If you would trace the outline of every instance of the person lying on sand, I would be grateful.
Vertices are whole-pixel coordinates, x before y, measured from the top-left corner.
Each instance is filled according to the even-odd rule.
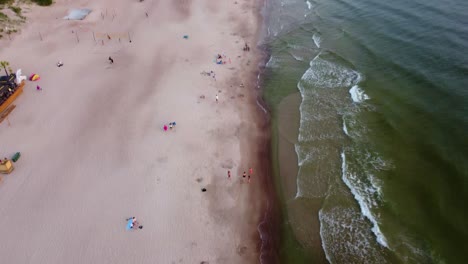
[[[137,228],[142,229],[143,227],[143,226],[139,224],[139,223],[136,219],[136,217],[133,217],[126,219],[127,222],[131,220],[132,221],[130,225],[130,228],[133,229],[136,227],[139,227]]]

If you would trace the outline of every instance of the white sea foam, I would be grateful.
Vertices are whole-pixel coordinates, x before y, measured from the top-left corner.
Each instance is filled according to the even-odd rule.
[[[295,54],[292,52],[290,52],[291,56],[298,61],[302,61],[305,59],[301,56],[299,56]]]
[[[343,119],[343,130],[346,135],[349,136],[348,131],[346,124],[346,122],[344,118]]]
[[[369,224],[360,214],[358,210],[349,207],[335,206],[327,208],[323,208],[319,211],[320,231],[322,246],[326,257],[329,263],[350,263],[350,259],[358,259],[363,263],[376,263],[383,264],[387,263],[373,240],[371,240],[372,234],[367,228]]]
[[[321,37],[318,33],[314,33],[312,37],[313,40],[315,45],[316,45],[317,48],[320,48],[320,45],[322,41]]]
[[[366,100],[370,99],[368,95],[366,95],[362,89],[359,86],[355,85],[349,90],[349,92],[351,95],[352,100],[357,103],[360,103]]]
[[[298,174],[296,176],[296,194],[295,199],[296,199],[302,196],[302,192],[301,190],[302,188],[300,182],[299,174],[299,170],[298,170]],[[298,158],[299,160],[300,154],[300,146],[297,144],[295,144],[295,151]],[[301,164],[300,166],[299,164],[299,169],[300,169]],[[300,160],[299,163],[301,162]]]
[[[298,138],[298,142],[295,146],[299,169],[296,180],[297,190],[296,197],[324,197],[328,191],[328,183],[331,176],[327,173],[319,173],[312,177],[308,174],[301,174],[301,170],[304,173],[310,169],[313,163],[328,164],[323,160],[328,156],[325,154],[330,152],[329,145],[310,144],[314,142],[322,142],[329,141],[333,142],[341,140],[343,136],[340,130],[321,130],[316,128],[317,122],[322,122],[322,124],[332,124],[336,118],[337,110],[341,105],[346,103],[346,99],[341,97],[342,89],[349,87],[360,79],[360,73],[332,61],[326,60],[317,55],[310,63],[310,67],[304,73],[300,80],[297,84],[297,88],[301,95],[302,101],[299,107],[300,113],[300,122]],[[330,92],[323,90],[323,88],[342,88]],[[323,100],[318,100],[318,98],[323,98]]]
[[[306,1],[306,3],[308,7],[309,10],[312,9],[312,3],[310,1]]]
[[[353,70],[339,64],[325,60],[321,58],[318,54],[310,63],[310,66],[306,72],[305,72],[300,80],[309,83],[316,87],[327,88],[348,87],[356,84],[362,79],[359,73]]]
[[[269,60],[268,61],[265,66],[268,68],[275,68],[279,66],[278,63],[279,63],[279,59],[277,57],[271,56]]]
[[[346,157],[344,152],[341,153],[342,161],[342,178],[344,182],[348,187],[352,193],[355,199],[358,203],[361,209],[362,214],[371,221],[373,226],[372,231],[376,237],[378,243],[387,248],[389,248],[387,241],[380,229],[377,221],[372,213],[370,209],[369,204],[376,205],[375,202],[365,198],[359,192],[368,192],[373,193],[377,191],[377,190],[371,188],[367,188],[363,191],[358,191],[351,182],[348,177],[352,177],[355,181],[359,182],[355,175],[347,172],[347,168]]]
[[[325,226],[323,222],[324,216],[322,212],[322,209],[320,209],[319,212],[320,231],[321,242],[323,251],[324,251],[326,258],[329,263],[333,263],[330,257],[328,248],[327,247],[327,243],[325,243],[325,233],[326,231]]]

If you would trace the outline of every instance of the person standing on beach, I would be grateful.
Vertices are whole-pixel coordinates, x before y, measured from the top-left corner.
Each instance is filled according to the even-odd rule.
[[[216,79],[214,71],[211,71],[210,74],[215,81],[216,81]]]
[[[247,176],[245,171],[244,170],[243,177],[243,178],[247,178],[245,177]]]
[[[250,183],[251,175],[249,173],[248,178],[248,183]]]
[[[217,93],[215,97],[216,99],[217,104],[218,102],[218,100],[219,98]]]

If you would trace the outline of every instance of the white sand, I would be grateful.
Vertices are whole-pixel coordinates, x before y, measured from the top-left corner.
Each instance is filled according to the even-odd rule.
[[[13,173],[4,177],[0,187],[0,263],[202,263],[258,263],[258,235],[255,231],[260,214],[261,203],[252,203],[252,190],[256,179],[254,175],[252,184],[242,183],[239,176],[252,165],[256,171],[256,157],[245,148],[258,131],[255,125],[254,93],[245,73],[255,71],[254,48],[248,53],[242,51],[245,40],[253,46],[258,28],[258,8],[255,0],[225,1],[203,0],[102,0],[58,0],[51,8],[33,7],[22,33],[0,41],[0,60],[9,60],[14,71],[20,67],[25,75],[40,73],[41,81],[27,83],[24,94],[14,103],[18,106],[9,116],[10,127],[6,121],[0,124],[0,154],[8,158],[18,150],[22,153]],[[62,19],[70,8],[88,7],[94,11],[83,21],[67,21]],[[140,230],[125,231],[125,218],[135,216],[144,227]],[[217,53],[226,54],[232,64],[217,65],[212,61]],[[162,126],[175,120],[178,124],[173,131],[163,132]],[[199,73],[214,70],[217,80]],[[227,179],[227,168],[231,168],[232,180]],[[111,66],[106,59],[110,56],[116,61]],[[61,59],[65,65],[59,68],[55,65]],[[215,102],[215,93],[219,93],[219,103]],[[127,41],[129,31],[133,43]],[[38,84],[44,90],[35,91]],[[247,87],[238,87],[243,82]]]

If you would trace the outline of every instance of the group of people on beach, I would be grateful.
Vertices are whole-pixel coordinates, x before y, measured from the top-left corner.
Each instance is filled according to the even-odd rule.
[[[253,169],[251,168],[249,168],[249,174],[247,175],[246,171],[244,171],[242,177],[243,179],[247,178],[248,179],[248,183],[250,183],[251,179],[251,177],[253,174]],[[228,179],[231,179],[231,173],[229,169],[227,172]]]
[[[170,121],[169,126],[165,124],[163,127],[163,130],[166,131],[168,130],[169,127],[169,130],[173,130],[171,129],[175,128],[176,124],[176,122],[171,122]]]
[[[217,54],[216,59],[216,64],[226,64],[227,62],[227,60],[226,55]],[[229,63],[231,63],[230,60],[229,58]]]

